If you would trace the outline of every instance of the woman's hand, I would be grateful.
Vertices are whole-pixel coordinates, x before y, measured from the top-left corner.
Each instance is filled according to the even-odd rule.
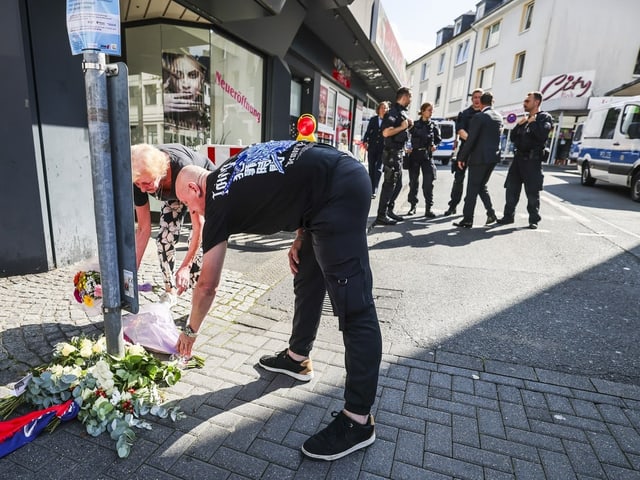
[[[180,295],[189,288],[190,280],[190,270],[189,266],[182,266],[177,270],[176,275],[176,280],[177,294]]]
[[[179,355],[188,358],[192,357],[192,348],[195,342],[196,338],[194,337],[190,337],[185,334],[181,331],[176,347],[176,349]]]

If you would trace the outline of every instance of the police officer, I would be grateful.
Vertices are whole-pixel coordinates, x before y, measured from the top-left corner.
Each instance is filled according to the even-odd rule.
[[[411,206],[408,215],[415,215],[418,201],[419,176],[421,171],[423,179],[422,189],[425,200],[426,207],[424,216],[428,218],[435,218],[436,216],[431,209],[433,205],[433,183],[436,178],[437,169],[434,163],[432,154],[441,140],[439,128],[431,119],[433,111],[433,104],[426,102],[420,106],[420,117],[410,130],[411,140],[411,150],[407,159],[409,174],[409,189],[408,200]]]
[[[475,89],[472,93],[472,105],[459,113],[456,122],[456,130],[459,138],[458,153],[461,149],[468,136],[470,121],[474,115],[482,110],[480,99],[484,91],[481,89]],[[466,170],[466,165],[460,169],[457,162],[452,159],[451,164],[452,173],[454,174],[454,179],[451,191],[449,205],[448,209],[444,213],[445,216],[454,215],[456,212],[456,207],[461,201],[464,188],[464,182]]]
[[[539,92],[535,91],[527,94],[523,106],[528,115],[521,119],[511,132],[511,138],[515,148],[514,159],[509,169],[505,183],[506,193],[506,202],[504,210],[504,216],[496,222],[503,225],[514,223],[515,209],[518,202],[523,184],[527,198],[527,209],[529,216],[529,228],[536,229],[541,218],[539,214],[540,200],[540,192],[543,188],[542,162],[546,160],[547,151],[545,145],[553,125],[553,120],[550,114],[540,110],[543,95]]]
[[[404,219],[393,212],[393,203],[399,192],[398,188],[402,183],[402,158],[404,154],[405,145],[408,140],[408,129],[412,126],[413,122],[408,116],[407,108],[410,104],[412,95],[410,89],[402,86],[396,93],[396,102],[390,109],[385,116],[382,123],[382,134],[384,138],[384,147],[382,159],[383,167],[383,183],[381,189],[377,215],[375,223],[383,225],[393,225]]]

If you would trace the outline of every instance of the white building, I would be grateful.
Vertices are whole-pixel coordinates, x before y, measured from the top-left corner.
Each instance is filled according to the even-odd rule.
[[[552,113],[558,124],[554,134],[559,146],[567,144],[575,126],[587,113],[589,97],[600,96],[640,77],[640,31],[637,27],[637,20],[640,16],[640,2],[633,0],[584,0],[578,1],[556,0],[483,0],[478,3],[473,21],[467,25],[464,14],[457,18],[453,27],[440,29],[436,48],[406,66],[414,95],[412,114],[417,114],[420,103],[429,101],[435,104],[434,116],[452,118],[469,103],[467,95],[476,87],[493,92],[497,109],[503,114],[507,128],[514,125],[509,114],[523,115],[522,101],[528,91],[539,90],[543,93],[543,109]]]

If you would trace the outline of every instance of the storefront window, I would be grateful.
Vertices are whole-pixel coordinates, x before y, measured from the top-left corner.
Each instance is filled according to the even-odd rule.
[[[263,82],[263,58],[208,29],[168,25],[151,25],[126,29],[127,61],[129,70],[130,114],[132,144],[155,138],[157,143],[175,142],[196,148],[204,144],[226,144],[245,145],[261,141],[263,116],[262,106]]]
[[[330,144],[342,150],[348,151],[351,143],[352,127],[352,106],[353,99],[335,88],[328,82],[322,81],[320,86],[319,109],[318,128],[318,141]]]

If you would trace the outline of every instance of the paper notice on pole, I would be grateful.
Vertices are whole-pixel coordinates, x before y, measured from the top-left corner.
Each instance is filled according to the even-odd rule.
[[[85,50],[96,50],[111,55],[121,56],[120,10],[119,0],[67,0],[67,27],[71,49],[73,55],[81,54]]]

